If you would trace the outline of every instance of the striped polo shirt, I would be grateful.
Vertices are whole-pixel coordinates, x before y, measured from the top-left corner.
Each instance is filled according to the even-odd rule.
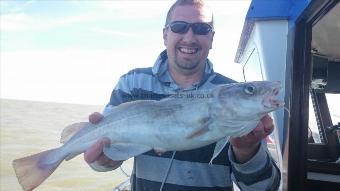
[[[229,144],[224,149],[213,162],[213,165],[208,164],[214,152],[215,143],[201,148],[185,151],[177,151],[174,156],[171,151],[165,153],[160,156],[156,154],[153,150],[135,157],[133,171],[131,177],[131,190],[136,191],[159,191],[163,181],[166,179],[162,191],[201,191],[232,190],[232,178],[242,190],[276,190],[280,182],[280,172],[268,154],[266,146],[262,144],[257,154],[248,162],[244,164],[239,164],[235,162]],[[164,50],[157,59],[153,67],[135,69],[122,76],[113,91],[109,102],[104,111],[104,114],[109,111],[111,107],[126,102],[137,100],[159,100],[173,94],[183,91],[172,79],[167,69],[167,54]],[[236,82],[213,71],[212,63],[207,59],[203,78],[199,84],[195,84],[185,90],[198,89],[208,89],[220,84],[224,84]]]

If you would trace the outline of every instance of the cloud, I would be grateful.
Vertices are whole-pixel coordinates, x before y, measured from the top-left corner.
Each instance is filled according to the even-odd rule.
[[[137,15],[139,19],[143,19],[159,17],[160,15],[164,15],[165,20],[166,12],[173,2],[173,1],[166,0],[158,1],[151,0],[147,1],[136,1],[130,0],[128,1],[99,1],[94,5],[98,8],[96,9],[112,12],[114,12],[116,16],[121,17],[126,19],[131,18],[135,19]]]
[[[88,13],[81,14],[77,15],[66,16],[54,18],[50,17],[45,18],[31,15],[24,13],[10,13],[12,14],[3,15],[1,19],[0,30],[7,32],[25,32],[40,31],[44,31],[66,26],[82,23],[94,21],[100,19],[98,16]]]
[[[137,33],[131,33],[113,30],[109,29],[101,28],[94,28],[90,30],[92,31],[90,32],[94,32],[106,35],[113,36],[130,37],[138,37]]]
[[[0,29],[3,31],[16,31],[27,30],[28,27],[32,27],[30,26],[34,23],[34,19],[30,16],[26,14],[22,13],[12,13],[14,14],[10,14],[1,16],[1,18]]]
[[[27,14],[25,12],[26,9],[31,6],[36,2],[35,0],[32,0],[28,1],[21,2],[11,1],[0,1],[0,9],[1,7],[0,16],[0,29],[5,32],[10,31],[15,31],[26,30],[27,27],[33,24],[34,24],[34,18]]]
[[[75,1],[56,3],[51,4],[47,2],[38,2],[34,0],[24,2],[8,1],[0,1],[0,5],[1,9],[0,14],[0,29],[4,32],[31,32],[44,31],[57,28],[76,24],[81,23],[91,22],[99,20],[106,19],[107,15],[101,13],[100,10],[95,10],[89,9],[95,4],[91,3],[82,3]],[[68,8],[68,10],[64,10],[64,6]],[[83,11],[85,10],[91,10],[89,11]]]
[[[28,1],[21,2],[23,1],[18,2],[14,1],[0,1],[1,12],[7,14],[12,13],[10,14],[21,12],[23,11],[32,5],[37,1],[35,0],[28,0]]]
[[[215,0],[211,1],[208,1],[208,5],[213,9],[214,14],[219,14],[217,15],[223,16],[236,17],[245,16],[251,1],[249,0],[236,0],[222,1]]]

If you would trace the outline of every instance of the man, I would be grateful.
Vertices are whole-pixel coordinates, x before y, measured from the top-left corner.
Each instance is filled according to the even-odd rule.
[[[151,151],[135,157],[134,168],[131,179],[131,189],[135,191],[169,190],[173,191],[178,190],[232,190],[232,180],[243,190],[277,190],[280,183],[280,172],[269,155],[265,145],[261,140],[271,133],[274,127],[272,120],[269,116],[265,116],[253,131],[244,137],[231,138],[229,143],[214,161],[212,165],[208,164],[212,156],[215,144],[210,145],[197,149],[187,151],[167,152],[161,155]],[[165,26],[163,30],[163,37],[166,50],[160,54],[152,68],[135,69],[122,76],[112,93],[110,101],[105,110],[104,115],[112,107],[128,101],[142,99],[153,99],[158,100],[171,94],[185,90],[198,89],[208,89],[218,84],[235,82],[213,71],[211,62],[207,58],[212,45],[214,35],[212,11],[206,6],[202,0],[178,0],[173,4],[168,13]],[[94,169],[98,171],[106,171],[115,169],[121,165],[123,161],[112,161],[103,152],[103,146],[110,143],[108,139],[103,139],[85,152],[84,156],[86,161]],[[94,113],[89,118],[92,123],[98,122],[103,116],[98,113]]]

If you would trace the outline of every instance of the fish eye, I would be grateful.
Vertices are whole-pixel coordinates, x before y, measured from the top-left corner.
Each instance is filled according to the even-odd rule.
[[[256,90],[255,86],[251,85],[247,85],[244,89],[244,91],[246,94],[253,95],[255,92],[255,88]]]

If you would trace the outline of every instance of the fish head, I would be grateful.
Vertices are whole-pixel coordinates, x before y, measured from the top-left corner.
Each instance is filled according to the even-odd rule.
[[[215,89],[213,93],[214,100],[211,107],[215,107],[214,114],[220,117],[232,120],[244,121],[249,120],[256,120],[261,119],[264,115],[281,107],[285,104],[276,98],[281,88],[281,83],[278,81],[255,81],[253,82],[249,82],[228,84],[222,85]]]

